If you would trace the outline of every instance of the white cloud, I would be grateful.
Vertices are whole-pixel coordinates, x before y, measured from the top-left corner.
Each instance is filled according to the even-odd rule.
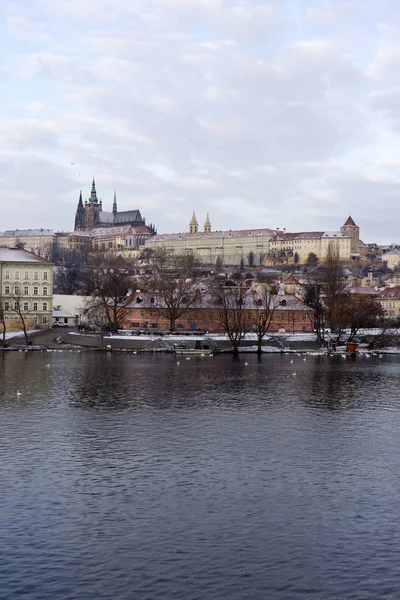
[[[398,181],[390,162],[400,160],[400,145],[397,139],[400,123],[398,68],[400,53],[395,36],[396,10],[391,2],[372,0],[363,4],[348,1],[260,2],[253,0],[56,0],[32,0],[32,4],[16,0],[2,13],[7,17],[1,71],[4,90],[0,116],[2,190],[8,199],[2,227],[35,226],[71,227],[80,187],[86,196],[94,173],[106,207],[111,206],[113,190],[117,188],[120,209],[136,207],[162,231],[185,230],[193,210],[210,215],[215,229],[259,226],[309,230],[338,229],[349,213],[360,223],[363,238],[392,239],[396,233]],[[392,215],[377,232],[376,206]]]

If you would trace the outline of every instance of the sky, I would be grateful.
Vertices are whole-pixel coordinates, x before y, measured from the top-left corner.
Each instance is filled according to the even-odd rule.
[[[0,230],[42,227],[71,232],[80,190],[88,198],[93,174],[104,210],[112,210],[113,193],[116,189],[119,210],[139,209],[148,223],[155,223],[159,233],[187,231],[193,210],[202,229],[208,211],[213,230],[268,227],[294,231],[337,231],[351,213],[364,242],[400,243],[400,2],[394,0],[14,0],[1,0],[0,9],[0,185],[1,195]]]

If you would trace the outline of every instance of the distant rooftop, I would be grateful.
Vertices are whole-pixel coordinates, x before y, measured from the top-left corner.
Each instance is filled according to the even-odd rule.
[[[32,237],[53,235],[53,230],[49,229],[32,229],[22,230],[17,229],[13,230],[8,230],[0,233],[0,237],[16,237],[20,236],[27,237],[32,236]]]
[[[344,224],[343,227],[350,226],[357,227],[357,226],[351,216],[350,215]]]
[[[16,248],[12,248],[0,247],[0,262],[20,262],[24,263],[28,262],[37,263],[48,263],[48,261],[35,254],[24,249]]]
[[[191,239],[203,239],[220,237],[227,238],[229,237],[256,236],[268,235],[273,236],[277,231],[266,228],[260,229],[230,230],[206,232],[188,233],[189,232],[165,234],[159,234],[152,237],[152,240],[157,241],[162,240]]]

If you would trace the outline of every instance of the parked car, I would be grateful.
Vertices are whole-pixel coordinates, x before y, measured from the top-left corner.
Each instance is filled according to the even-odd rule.
[[[55,328],[62,327],[68,327],[68,323],[63,322],[59,321],[55,321],[53,324],[54,329]]]

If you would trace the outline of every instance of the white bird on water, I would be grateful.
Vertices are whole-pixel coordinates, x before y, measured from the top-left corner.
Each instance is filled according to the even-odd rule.
[[[21,396],[22,395],[20,391],[18,389],[16,393],[17,396]]]
[[[179,365],[180,363],[180,361],[177,361],[176,364]]]
[[[249,363],[245,362],[244,365],[247,366],[248,366]]]
[[[290,360],[290,364],[293,364],[294,361],[292,360],[294,359]]]
[[[297,374],[298,373],[294,372],[291,374],[295,377]]]

